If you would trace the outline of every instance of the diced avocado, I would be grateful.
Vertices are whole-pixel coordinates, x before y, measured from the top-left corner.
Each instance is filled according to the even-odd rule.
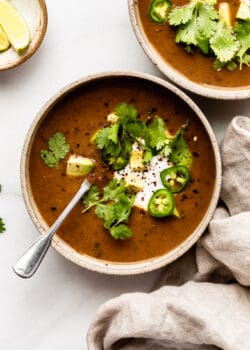
[[[75,155],[71,155],[67,162],[66,174],[67,176],[78,177],[85,176],[89,174],[93,168],[94,166],[94,161],[88,158],[84,157],[74,154]]]
[[[134,151],[134,149],[131,153],[130,160],[130,166],[132,171],[137,171],[144,170],[145,167],[143,161],[143,151],[139,150]]]
[[[224,2],[226,3],[220,3],[219,6],[219,20],[223,23],[231,27],[232,25],[232,19],[231,8],[229,4],[230,3]]]
[[[114,124],[118,123],[119,119],[119,117],[114,113],[110,113],[107,117],[107,121],[112,124]]]
[[[125,185],[127,190],[133,192],[139,192],[143,190],[144,186],[144,184],[142,180],[133,174],[128,174],[124,179],[126,183],[126,185]]]
[[[240,3],[240,5],[236,14],[236,18],[238,19],[245,20],[250,20],[250,1],[248,0],[241,0]]]

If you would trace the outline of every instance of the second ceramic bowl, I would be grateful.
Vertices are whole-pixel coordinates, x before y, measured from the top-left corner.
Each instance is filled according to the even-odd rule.
[[[139,43],[149,58],[163,74],[173,82],[183,88],[200,95],[211,98],[220,99],[244,99],[250,97],[250,91],[249,86],[235,87],[221,87],[213,85],[194,82],[178,70],[178,66],[174,67],[163,58],[155,46],[151,43],[145,30],[143,24],[145,20],[144,17],[148,17],[148,10],[151,0],[128,0],[128,5],[130,17],[133,29]],[[149,29],[146,30],[154,31],[158,33],[157,44],[161,45],[162,41],[167,35],[161,26],[155,26],[152,22]],[[195,71],[194,62],[189,59],[190,69],[191,70]],[[240,79],[243,79],[245,75],[250,73],[242,72]],[[143,10],[142,18],[140,15],[141,7]]]

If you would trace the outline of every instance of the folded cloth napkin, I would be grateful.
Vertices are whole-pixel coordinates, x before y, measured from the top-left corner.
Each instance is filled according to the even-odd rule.
[[[199,241],[196,246],[178,260],[167,267],[158,289],[150,294],[142,293],[135,293],[125,294],[108,302],[101,307],[89,329],[87,339],[89,350],[168,350],[205,349],[250,350],[250,173],[250,118],[238,116],[234,118],[229,126],[221,145],[221,151],[223,167],[223,176],[221,198],[224,203],[221,207],[217,208],[206,233]]]

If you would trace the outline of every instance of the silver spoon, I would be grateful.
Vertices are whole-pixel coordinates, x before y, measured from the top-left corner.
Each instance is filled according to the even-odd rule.
[[[52,240],[53,236],[70,212],[75,206],[84,194],[88,191],[91,186],[89,182],[85,180],[78,191],[74,196],[70,202],[47,232],[39,237],[28,249],[24,254],[17,262],[13,267],[14,272],[19,276],[23,278],[30,278],[35,273],[47,252]]]

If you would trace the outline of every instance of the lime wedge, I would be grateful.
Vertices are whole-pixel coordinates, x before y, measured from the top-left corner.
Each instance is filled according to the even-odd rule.
[[[29,46],[30,40],[30,36],[29,31],[26,24],[23,19],[12,5],[6,0],[0,0],[0,25],[7,36],[14,49],[19,53],[21,53]]]
[[[0,26],[0,52],[2,52],[8,49],[10,45],[10,43],[7,37],[1,28]]]

